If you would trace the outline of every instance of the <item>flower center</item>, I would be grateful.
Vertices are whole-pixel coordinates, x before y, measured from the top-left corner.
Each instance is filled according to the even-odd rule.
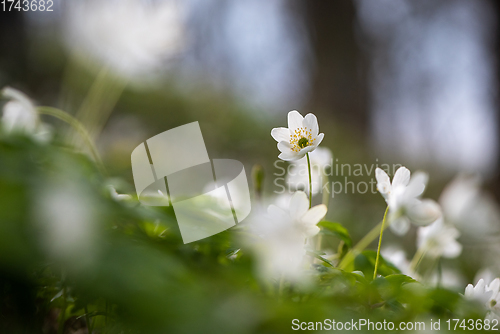
[[[306,147],[308,144],[308,139],[304,137],[303,137],[301,138],[300,138],[298,142],[298,146],[302,148]]]
[[[313,141],[317,140],[312,138],[311,130],[310,130],[306,128],[297,128],[291,136],[290,143],[292,147],[292,151],[297,152],[306,147],[309,146],[313,145]]]

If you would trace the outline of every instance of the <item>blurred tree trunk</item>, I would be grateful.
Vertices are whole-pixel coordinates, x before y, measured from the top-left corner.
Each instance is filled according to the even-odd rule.
[[[365,62],[362,51],[357,43],[356,18],[356,10],[354,2],[350,0],[334,0],[330,1],[312,0],[303,0],[303,14],[305,18],[305,22],[310,38],[313,55],[312,84],[309,105],[314,112],[332,117],[344,127],[365,139],[369,136],[369,120],[367,98],[367,83]]]
[[[497,127],[496,131],[497,139],[497,158],[496,173],[494,181],[492,185],[493,189],[492,190],[498,202],[500,202],[500,2],[497,0],[490,0],[491,4],[494,9],[496,18],[496,27],[495,31],[496,37],[496,42],[495,49],[492,51],[496,54],[494,58],[496,62],[496,95]]]
[[[26,78],[27,70],[27,65],[26,34],[25,30],[23,12],[15,10],[11,11],[0,11],[0,44],[2,48],[0,51],[0,70],[1,74],[0,79],[0,88],[7,84],[11,85],[24,82]]]

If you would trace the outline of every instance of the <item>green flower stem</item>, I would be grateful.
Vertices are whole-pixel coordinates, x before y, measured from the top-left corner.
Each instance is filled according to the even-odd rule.
[[[343,258],[339,265],[339,269],[344,269],[353,261],[355,256],[362,251],[372,243],[379,235],[381,229],[383,224],[380,222],[359,241]],[[389,224],[384,224],[384,230],[390,225],[390,221]]]
[[[113,75],[109,68],[105,66],[99,72],[91,85],[87,94],[75,116],[86,128],[89,134],[90,138],[94,139],[98,137],[124,90],[127,83],[127,81]],[[68,142],[78,147],[81,143],[73,133],[68,133]]]
[[[65,317],[66,315],[67,303],[66,286],[64,280],[63,281],[63,285],[62,290],[63,288],[62,299],[63,299],[62,302],[63,304],[61,310],[59,314],[58,334],[63,334],[64,332]]]
[[[422,247],[418,248],[410,264],[410,272],[415,272],[423,258],[425,257],[427,250],[424,248],[426,247]]]
[[[87,325],[88,330],[88,334],[92,334],[93,332],[93,325],[91,317],[89,317],[89,314],[87,304],[84,308],[85,314],[85,318]]]
[[[382,225],[380,231],[380,235],[377,253],[374,271],[373,279],[375,279],[376,278],[379,261],[381,246],[384,228],[387,215],[389,208],[389,206],[387,206],[382,222]]]
[[[312,174],[310,160],[309,153],[306,153],[308,166],[309,182],[309,209],[311,209],[312,205]]]
[[[69,114],[62,110],[55,108],[47,106],[42,106],[37,108],[38,113],[42,115],[49,115],[54,117],[68,124],[74,128],[80,135],[85,142],[88,147],[93,158],[97,164],[98,167],[103,174],[106,174],[103,163],[91,138],[84,126],[75,118]]]

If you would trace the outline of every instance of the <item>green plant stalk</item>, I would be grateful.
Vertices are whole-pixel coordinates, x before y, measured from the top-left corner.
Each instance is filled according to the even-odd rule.
[[[339,269],[345,269],[354,259],[354,254],[359,253],[369,246],[371,242],[375,240],[379,234],[380,229],[382,228],[382,221],[370,231],[346,254],[342,260],[339,265]],[[384,230],[390,226],[390,222],[384,225]]]
[[[80,135],[88,147],[90,151],[92,157],[96,162],[98,167],[103,174],[107,174],[105,172],[104,166],[95,146],[89,134],[83,125],[75,118],[69,114],[62,110],[53,107],[47,106],[42,106],[37,108],[38,113],[42,115],[49,115],[54,117],[68,124],[74,128]]]
[[[111,74],[109,68],[105,66],[100,70],[90,88],[87,95],[82,103],[80,108],[76,114],[76,118],[78,119],[87,127],[90,137],[94,139],[98,136],[113,110],[127,83]],[[70,143],[75,143],[75,137],[71,137]]]
[[[306,153],[308,166],[309,186],[309,209],[311,209],[312,205],[312,174],[310,160],[309,153]]]
[[[63,305],[59,315],[59,319],[58,334],[62,334],[64,333],[64,329],[66,310],[67,306],[66,299],[66,287],[67,286],[63,285],[63,292],[62,296],[63,300]]]
[[[410,272],[415,272],[422,260],[424,258],[427,251],[425,248],[426,247],[422,247],[418,248],[410,264]]]
[[[381,246],[384,228],[388,211],[389,210],[389,206],[387,206],[382,222],[382,225],[380,230],[380,234],[378,247],[375,265],[373,279],[375,279],[376,278],[379,261]]]
[[[88,330],[88,334],[92,334],[93,330],[93,325],[90,317],[89,316],[88,308],[87,305],[84,308],[85,314],[85,318],[87,325]]]

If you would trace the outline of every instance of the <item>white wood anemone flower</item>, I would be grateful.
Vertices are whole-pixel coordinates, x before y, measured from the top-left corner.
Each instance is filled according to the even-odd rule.
[[[281,153],[280,152],[279,158],[286,161],[294,161],[303,158],[306,154],[315,150],[321,142],[323,140],[324,134],[319,132],[319,128],[316,116],[310,113],[303,117],[298,111],[294,110],[288,113],[288,128],[281,127],[272,129],[271,136],[278,142],[277,146]]]
[[[432,223],[442,216],[441,209],[439,205],[434,201],[430,199],[421,199],[427,183],[428,177],[426,173],[421,172],[417,172],[411,177],[410,171],[405,167],[400,167],[396,172],[393,178],[392,183],[386,172],[379,168],[376,169],[377,188],[386,201],[389,207],[389,218],[391,222],[390,227],[393,232],[399,235],[403,235],[407,233],[411,223],[420,226],[426,226]]]
[[[278,221],[287,221],[290,228],[294,229],[305,238],[311,237],[319,233],[320,229],[317,225],[324,217],[327,213],[327,209],[326,205],[322,204],[313,207],[309,210],[309,201],[307,195],[302,191],[298,191],[291,197],[287,211],[275,205],[270,205],[268,208],[269,215]]]
[[[39,118],[34,105],[26,95],[19,91],[9,87],[5,87],[1,92],[1,96],[9,100],[3,108],[2,121],[2,125],[5,131],[10,132],[18,132],[33,133],[39,123]]]
[[[456,258],[462,253],[462,245],[457,240],[461,233],[455,228],[449,224],[446,224],[442,218],[441,218],[432,224],[431,225],[419,228],[417,232],[417,247],[425,249],[426,254],[434,258],[444,257],[447,258]]]
[[[469,300],[473,300],[479,303],[484,306],[486,313],[485,319],[495,319],[500,320],[500,278],[496,278],[487,285],[484,279],[480,279],[475,286],[468,284],[465,290],[464,297]]]
[[[5,87],[0,92],[0,97],[10,100],[3,106],[1,121],[1,126],[5,132],[10,134],[17,133],[21,133],[30,136],[37,141],[41,143],[46,143],[52,138],[52,132],[50,126],[42,122],[41,122],[35,106],[28,96],[21,92],[10,87]]]

